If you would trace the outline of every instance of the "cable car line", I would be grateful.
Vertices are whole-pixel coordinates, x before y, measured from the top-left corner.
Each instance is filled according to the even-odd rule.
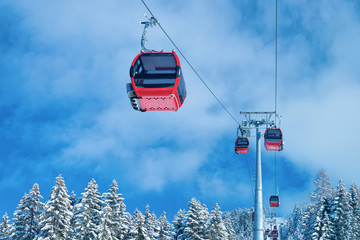
[[[275,167],[274,171],[275,177],[274,175],[275,191],[275,195],[270,196],[270,207],[274,207],[275,221],[275,223],[274,230],[271,232],[273,240],[278,238],[278,231],[276,227],[276,208],[279,207],[280,202],[279,201],[279,194],[277,186],[277,154],[275,150],[274,161],[274,167]],[[277,64],[278,41],[278,0],[276,0],[276,6],[275,33],[275,85],[274,83],[275,89],[275,97],[274,95],[275,101],[274,100],[275,107],[275,115],[277,115],[277,81],[278,63]],[[282,133],[280,129],[279,130],[281,134],[281,145],[279,146],[279,150],[280,152],[283,148]],[[276,125],[276,116],[275,118],[275,127]],[[280,124],[280,118],[279,120],[279,126]]]
[[[170,41],[176,49],[188,64],[193,71],[201,81],[204,85],[214,97],[222,107],[235,122],[241,129],[241,127],[240,122],[236,120],[236,119],[229,111],[216,95],[210,88],[200,75],[192,65],[172,39],[158,21],[150,9],[147,5],[144,0],[141,0],[143,4],[151,15],[151,21],[155,24],[153,25],[157,24]],[[246,155],[246,162],[248,170],[249,180],[250,181],[252,196],[255,200],[255,196],[252,181],[249,164],[248,162],[248,158]]]
[[[246,154],[246,162],[248,171],[248,175],[250,183],[252,195],[254,200],[255,200],[255,197],[252,182],[251,173],[248,161],[249,145],[249,141],[247,137],[247,131],[243,130],[239,124],[237,131],[237,136],[238,136],[235,142],[235,153],[238,154]],[[239,133],[240,131],[240,135]]]
[[[275,114],[277,114],[277,70],[278,66],[277,61],[278,43],[278,4],[278,0],[276,0],[276,11],[275,32]],[[278,196],[277,183],[277,155],[275,151],[275,191]],[[275,119],[275,125],[276,123],[276,117]]]
[[[252,195],[253,197],[254,200],[255,198],[254,191],[252,182],[250,169],[248,161],[248,155],[246,155],[246,161],[248,172],[250,182]]]
[[[277,180],[277,154],[275,151],[275,191],[278,196]]]
[[[236,119],[229,111],[216,95],[210,88],[200,75],[192,65],[172,39],[158,21],[150,9],[147,5],[144,0],[141,0],[143,4],[151,15],[151,21],[159,26],[160,28],[170,41],[176,49],[188,64],[193,71],[201,81],[204,85],[214,97],[222,107],[235,122],[238,126],[241,126],[239,121],[236,120]],[[248,170],[249,180],[250,182],[253,199],[255,199],[255,197],[251,176],[250,169],[247,156],[246,157],[246,162]]]
[[[241,124],[236,120],[236,119],[229,111],[225,106],[210,88],[196,70],[184,55],[175,43],[167,33],[165,30],[158,21],[150,9],[147,5],[144,0],[141,0],[144,5],[160,28],[170,41],[176,49],[188,64],[193,71],[205,86],[218,102],[222,107],[235,122],[239,125]]]
[[[275,44],[275,67],[274,86],[275,90],[274,97],[274,103],[275,123],[270,124],[270,128],[267,127],[264,136],[266,150],[270,151],[279,151],[283,150],[283,142],[281,129],[277,125],[277,117],[280,125],[280,118],[281,116],[277,114],[277,110],[278,80],[278,36],[278,0],[276,0],[276,11]],[[173,40],[158,21],[150,9],[147,5],[144,0],[140,0],[151,15],[151,20],[159,26],[162,31],[187,63],[196,75],[221,106],[227,113],[235,122],[239,127],[242,131],[241,125],[239,122],[229,111],[216,95],[210,88],[205,81],[196,70],[190,62],[185,56]],[[270,202],[270,207],[279,207],[279,199],[277,185],[277,157],[275,152],[275,189],[276,195],[271,195],[269,200]],[[239,154],[244,154],[248,153],[248,140],[246,148],[244,146],[236,148],[235,145],[235,152]],[[246,156],[246,161],[251,187],[253,197],[255,200],[254,191],[252,185],[250,170],[248,160]],[[277,233],[272,236],[277,238]],[[276,226],[274,231],[277,231]],[[237,140],[240,138],[239,136]],[[276,209],[275,212],[276,215]]]
[[[277,38],[278,32],[278,0],[276,0],[276,22],[275,39],[275,114],[277,114],[277,70],[278,66],[277,62],[278,40],[278,36]],[[276,123],[276,117],[275,119],[275,125]]]

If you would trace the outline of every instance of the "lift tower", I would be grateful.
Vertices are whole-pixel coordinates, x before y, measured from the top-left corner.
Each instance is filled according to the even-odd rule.
[[[239,112],[244,116],[246,120],[242,121],[242,125],[238,127],[243,135],[244,134],[250,137],[251,129],[256,129],[256,175],[255,196],[255,200],[254,204],[255,206],[253,238],[255,240],[263,240],[264,236],[263,218],[263,207],[262,184],[261,156],[261,136],[262,134],[260,130],[264,128],[274,127],[276,124],[276,119],[280,120],[281,116],[276,114],[276,112]]]

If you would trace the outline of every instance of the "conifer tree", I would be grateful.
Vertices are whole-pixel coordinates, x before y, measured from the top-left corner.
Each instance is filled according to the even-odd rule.
[[[73,190],[69,198],[70,202],[70,210],[72,214],[72,217],[70,221],[70,227],[73,231],[74,230],[77,218],[76,213],[77,213],[79,209],[78,201],[80,200],[76,199],[76,195]],[[67,239],[71,240],[75,234],[72,230],[72,232],[68,237]]]
[[[0,226],[0,240],[10,240],[10,225],[9,223],[10,221],[8,216],[6,212],[2,218],[2,220]]]
[[[233,209],[228,216],[230,219],[232,224],[233,230],[234,230],[237,237],[241,239],[252,239],[253,237],[253,226],[252,215],[253,209]]]
[[[70,208],[71,204],[66,186],[64,180],[60,174],[56,179],[56,183],[52,190],[50,194],[50,199],[46,203],[44,208],[44,212],[42,216],[41,226],[42,226],[40,235],[39,240],[63,240],[67,239],[71,233],[71,227],[70,222],[72,215]]]
[[[324,213],[324,214],[322,230],[322,238],[319,239],[324,240],[331,240],[331,236],[333,233],[332,229],[331,228],[331,223],[329,214],[326,210]]]
[[[201,201],[197,201],[194,197],[188,204],[189,208],[186,219],[184,232],[182,237],[184,238],[182,239],[188,239],[199,240],[208,239],[207,228],[207,223],[209,214],[205,205],[203,207],[200,202]]]
[[[306,208],[303,215],[303,227],[302,231],[304,236],[304,239],[312,239],[312,236],[314,232],[314,227],[315,209],[315,204],[308,204],[306,207]]]
[[[216,202],[216,205],[210,216],[209,225],[208,224],[209,239],[213,240],[217,240],[228,239],[228,233],[226,230],[226,228],[222,218],[222,213],[218,204]]]
[[[26,233],[26,229],[25,231],[26,225],[27,225],[25,221],[26,215],[23,211],[24,207],[23,207],[25,202],[26,196],[28,194],[24,194],[23,198],[20,201],[20,205],[19,203],[17,209],[14,214],[14,218],[12,220],[11,239],[17,240],[22,239],[22,238]]]
[[[315,191],[312,193],[310,193],[310,197],[312,201],[318,201],[323,197],[329,197],[334,194],[334,190],[331,184],[331,182],[329,178],[328,178],[324,169],[321,169],[317,176],[316,181],[315,179],[314,183],[316,187]]]
[[[75,195],[74,191],[72,191],[69,200],[70,198],[71,207],[73,207],[77,204],[78,200],[76,198],[76,193]]]
[[[108,204],[103,208],[101,216],[101,221],[99,227],[98,239],[105,240],[118,240],[118,239],[112,228],[114,226],[114,222],[112,220],[112,210],[111,208]]]
[[[77,239],[81,239],[82,237],[82,231],[80,222],[82,217],[82,214],[83,206],[81,202],[80,203],[76,203],[74,206],[70,207],[71,210],[73,215],[70,221],[70,225],[72,230],[73,230],[71,234],[68,238],[68,240]]]
[[[205,239],[208,239],[209,236],[208,227],[210,216],[207,206],[204,203],[202,206],[201,218],[200,218],[203,225],[204,223],[203,235]]]
[[[175,216],[173,222],[173,226],[174,238],[175,240],[180,239],[182,239],[182,236],[184,232],[186,219],[186,211],[182,209],[180,209]]]
[[[293,218],[293,214],[286,219],[286,220],[284,224],[279,228],[279,232],[282,238],[290,240],[293,240],[293,238],[289,236],[294,232],[294,230],[293,225],[294,227]]]
[[[98,235],[99,231],[99,227],[101,220],[101,216],[102,214],[101,209],[103,205],[103,200],[102,202],[96,181],[92,179],[85,190],[85,193],[82,193],[82,198],[77,208],[78,209],[75,215],[75,225],[74,230],[73,239],[86,240],[96,239]]]
[[[40,220],[43,210],[44,205],[41,202],[42,197],[40,194],[39,187],[37,183],[35,183],[29,193],[30,194],[25,194],[23,198],[18,206],[18,210],[15,212],[13,222],[13,229],[12,233],[11,238],[15,240],[18,239],[27,240],[34,239],[40,231]]]
[[[227,232],[227,236],[226,240],[234,240],[236,239],[235,230],[234,231],[233,227],[231,223],[231,220],[229,218],[225,217],[224,222],[226,229]]]
[[[107,193],[104,193],[103,196],[104,201],[110,209],[109,218],[112,223],[110,227],[111,236],[115,237],[118,239],[124,239],[127,234],[129,230],[128,226],[129,224],[127,220],[126,221],[125,210],[126,206],[123,202],[124,198],[122,198],[122,194],[118,193],[117,194],[118,189],[118,185],[115,179],[113,181],[110,188]]]
[[[171,229],[172,227],[170,223],[168,221],[166,217],[166,212],[163,212],[161,217],[159,219],[159,229],[158,240],[169,240],[173,239],[174,233]]]
[[[144,226],[147,230],[148,236],[152,239],[157,239],[158,237],[159,229],[159,225],[157,221],[156,215],[154,213],[152,214],[150,213],[150,209],[149,205],[146,205],[145,209],[144,220]]]
[[[351,212],[350,210],[349,199],[347,191],[344,185],[342,180],[340,180],[337,189],[337,193],[335,198],[334,201],[332,212],[333,212],[333,216],[331,220],[332,226],[332,232],[331,239],[340,240],[349,240],[351,239],[350,232],[350,223],[351,215],[350,217]]]
[[[311,237],[312,240],[316,240],[321,239],[322,235],[322,227],[324,215],[323,211],[320,209],[316,209],[318,210],[314,212],[314,216],[311,218],[313,221],[313,227]]]
[[[229,218],[233,229],[235,231],[235,235],[237,235],[238,236],[241,230],[242,221],[241,220],[241,209],[233,209],[231,212],[226,214],[226,217]]]
[[[138,209],[136,209],[133,215],[133,219],[131,228],[130,237],[129,239],[134,240],[152,240],[148,235],[147,230],[144,225],[145,221],[144,216]]]
[[[331,235],[331,229],[329,216],[331,208],[329,201],[326,197],[323,197],[314,207],[314,216],[312,217],[313,221],[313,227],[312,232],[311,239],[315,240],[319,239],[323,240],[324,239],[328,239]]]
[[[355,183],[353,184],[352,184],[349,191],[350,197],[350,205],[352,213],[351,216],[352,216],[351,223],[351,227],[352,239],[360,239],[360,203],[359,205],[360,197],[360,193],[358,188]]]
[[[133,224],[132,215],[128,212],[123,211],[123,213],[121,215],[123,220],[123,224],[126,228],[125,227],[122,231],[119,239],[121,240],[125,240],[130,239],[131,233],[131,227]],[[123,209],[125,210],[125,206]]]

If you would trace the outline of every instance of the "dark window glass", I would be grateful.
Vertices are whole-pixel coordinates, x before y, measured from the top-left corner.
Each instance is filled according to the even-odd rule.
[[[138,70],[134,78],[136,86],[140,88],[170,88],[174,86],[176,78],[175,71],[176,65],[176,61],[174,55],[170,54],[142,54],[136,63],[137,65],[139,61],[139,65],[136,69]]]
[[[135,79],[135,85],[139,88],[170,88],[174,86],[175,82],[176,79],[172,78],[164,78],[162,79]]]
[[[183,76],[181,73],[180,80],[178,88],[178,92],[181,104],[183,104],[184,100],[186,96],[186,90],[185,83],[183,77]]]
[[[140,56],[140,58],[143,66],[146,71],[165,70],[175,70],[176,64],[176,60],[173,54],[144,54]]]
[[[248,145],[248,140],[245,138],[239,138],[236,143],[236,146],[239,148],[246,148],[249,144]]]
[[[142,65],[140,59],[139,59],[135,62],[134,67],[136,73],[141,73],[142,69]]]
[[[270,202],[273,203],[277,203],[278,201],[278,197],[274,196],[273,195],[270,199]]]
[[[280,129],[268,129],[266,134],[265,137],[268,140],[280,140],[282,139],[282,135]]]

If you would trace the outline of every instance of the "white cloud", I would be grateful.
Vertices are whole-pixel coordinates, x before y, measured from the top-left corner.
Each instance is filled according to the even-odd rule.
[[[296,36],[283,39],[285,43],[295,40],[293,44],[285,45],[285,49],[279,46],[286,60],[279,55],[279,76],[294,77],[289,81],[295,85],[287,85],[287,79],[279,79],[281,113],[284,115],[283,123],[287,145],[286,155],[295,162],[308,163],[315,168],[326,166],[339,167],[338,162],[332,158],[349,158],[352,164],[358,155],[348,148],[347,140],[353,137],[346,125],[340,123],[352,121],[344,114],[345,109],[351,110],[358,101],[358,91],[352,86],[337,88],[341,85],[339,80],[345,71],[347,77],[356,75],[356,68],[345,67],[348,57],[341,49],[343,38],[333,33],[334,30],[340,30],[341,24],[332,25],[328,14],[339,7],[345,11],[350,10],[342,3],[336,2],[325,9],[319,16],[315,12],[322,7],[318,6],[300,16],[304,27],[315,40],[301,32]],[[234,31],[231,20],[236,14],[231,10],[232,6],[216,2],[212,5],[202,2],[184,2],[187,7],[176,9],[176,15],[170,5],[164,9],[155,3],[149,3],[161,22],[217,95],[236,115],[238,110],[271,110],[273,106],[273,97],[274,51],[273,44],[265,41],[271,37],[249,33],[248,29]],[[233,131],[236,126],[207,91],[184,61],[182,61],[188,88],[188,97],[182,109],[177,113],[148,113],[142,114],[133,111],[126,100],[113,104],[104,112],[100,113],[90,134],[96,135],[103,134],[101,141],[114,143],[102,149],[99,144],[96,151],[86,151],[97,144],[98,140],[95,136],[82,140],[81,134],[75,145],[75,150],[86,156],[92,152],[101,155],[110,151],[120,154],[119,148],[127,152],[137,151],[139,145],[157,149],[157,144],[164,140],[180,147],[188,156],[200,150],[206,153],[211,149],[206,144],[214,145],[218,137],[225,131]],[[119,88],[128,81],[127,68],[137,51],[133,54],[127,49],[120,48],[120,52],[125,51],[128,56],[122,55],[119,64],[125,72],[119,71]],[[149,29],[149,47],[165,46],[168,50],[173,48],[158,28]],[[332,48],[320,53],[332,58],[327,65],[310,65],[315,59],[312,50],[318,48],[314,43],[318,43],[323,47],[322,41]],[[139,41],[143,26],[134,25],[135,29],[128,26],[132,23],[126,21],[127,25],[122,22],[120,32],[129,35],[128,40],[133,38]],[[151,165],[165,164],[165,152],[157,157],[154,151],[150,161],[147,155],[140,154],[140,162],[151,169]],[[158,169],[155,174],[146,176],[153,180],[148,187],[160,188],[166,183],[164,175]],[[92,26],[103,25],[105,20],[93,22],[85,13],[73,28],[82,29],[82,24]],[[95,28],[81,31],[83,35],[95,42],[100,33]],[[356,36],[353,28],[349,27],[341,30],[343,35]],[[321,139],[329,139],[334,136],[336,130],[336,138],[341,139],[341,143],[335,142],[321,141]],[[219,7],[231,14],[214,17],[215,13],[219,13]],[[65,28],[62,35],[69,38],[74,30]],[[347,155],[341,151],[334,154],[333,150],[337,146],[347,150]],[[111,23],[115,17],[112,9],[110,16],[103,16]],[[74,17],[81,12],[76,7],[69,14]],[[269,10],[262,10],[268,13],[262,18],[268,20],[272,18]],[[145,12],[140,5],[140,9],[132,9],[134,14]],[[338,20],[349,23],[349,15],[343,14],[347,18]],[[126,98],[124,89],[118,97]],[[204,9],[205,14],[201,14],[195,9]],[[109,6],[102,6],[99,11],[103,8],[105,13]],[[126,13],[122,18],[129,20],[135,17],[128,18]],[[355,82],[348,78],[342,82]],[[299,5],[298,8],[304,10],[305,5]],[[356,55],[351,54],[351,59],[356,59]],[[105,32],[106,36],[111,38],[109,32]],[[98,8],[96,3],[90,7]],[[286,47],[292,51],[286,53]],[[200,164],[195,164],[195,168],[199,168]],[[116,149],[116,142],[121,146]],[[173,154],[169,149],[166,153]],[[210,109],[220,109],[215,112]],[[139,184],[144,184],[140,179]]]
[[[223,174],[227,173],[223,171],[219,171],[218,173],[210,175],[200,176],[199,179],[199,186],[201,190],[202,195],[214,200],[218,202],[222,202],[235,201],[243,204],[247,202],[246,207],[250,207],[253,202],[253,193],[250,187],[249,181],[240,182],[236,182],[232,180],[230,182],[228,178],[224,179]],[[240,169],[238,169],[238,175],[246,175],[246,173]]]
[[[65,141],[60,160],[69,165],[96,163],[98,167],[94,171],[103,172],[114,169],[127,176],[141,189],[154,189],[160,191],[169,183],[184,181],[192,177],[198,177],[204,196],[213,189],[215,193],[238,197],[240,192],[247,192],[245,198],[249,199],[248,182],[240,183],[233,188],[221,175],[212,175],[209,180],[199,169],[212,157],[210,153],[220,144],[221,135],[227,134],[236,135],[236,125],[197,78],[181,57],[188,93],[184,106],[176,113],[140,113],[132,110],[125,91],[125,83],[129,82],[128,69],[132,60],[139,51],[142,28],[138,23],[146,10],[139,1],[63,1],[57,4],[39,0],[30,2],[12,2],[23,15],[22,23],[32,37],[31,42],[36,47],[20,57],[20,69],[27,78],[24,87],[24,99],[30,99],[31,112],[47,104],[62,103],[75,111],[60,120],[68,123],[51,126],[49,139]],[[289,9],[297,13],[294,17],[280,11],[279,18],[279,111],[283,116],[283,125],[286,149],[282,154],[298,165],[311,170],[324,167],[335,178],[346,178],[350,181],[356,181],[359,156],[356,146],[360,128],[356,121],[359,117],[360,88],[359,83],[359,19],[347,1],[321,1],[308,5],[308,1],[289,1],[280,3],[280,10]],[[274,14],[270,5],[258,4],[251,24],[245,15],[247,1],[243,9],[235,8],[232,1],[184,1],[172,2],[164,1],[147,1],[160,22],[215,93],[236,118],[240,120],[239,111],[267,111],[273,109],[274,99],[274,31]],[[151,48],[169,50],[174,48],[157,26],[149,30],[147,47]],[[251,30],[252,23],[257,28]]]
[[[358,162],[360,155],[356,150],[357,138],[360,128],[356,121],[360,116],[359,108],[360,96],[359,70],[355,65],[360,59],[359,54],[360,48],[354,42],[360,39],[359,29],[355,26],[360,23],[359,18],[355,14],[350,4],[338,1],[330,4],[323,2],[315,9],[311,9],[304,19],[309,30],[312,34],[312,39],[304,38],[305,52],[309,53],[314,48],[316,52],[319,46],[306,44],[307,40],[322,46],[326,43],[327,48],[322,51],[323,56],[314,56],[314,58],[324,59],[321,65],[311,65],[316,59],[303,62],[310,74],[294,71],[294,77],[298,82],[282,89],[294,94],[286,96],[283,92],[282,96],[286,101],[281,102],[281,109],[284,116],[283,123],[286,141],[286,149],[284,153],[293,161],[310,170],[322,168],[326,169],[334,180],[342,178],[349,184],[357,180],[358,176],[356,170],[359,166]],[[333,22],[332,14],[338,14],[337,23]],[[316,9],[320,10],[320,14],[315,14]],[[294,51],[289,57],[298,53]],[[287,81],[286,78],[279,81]]]
[[[177,150],[173,151],[163,148],[156,149],[149,149],[137,155],[138,159],[133,163],[128,174],[127,175],[130,180],[136,181],[141,189],[146,190],[154,189],[160,191],[167,184],[179,181],[185,181],[197,176],[197,170],[203,163],[205,159],[205,156],[201,156],[197,151],[189,150],[182,152]]]
[[[334,90],[331,93],[327,92],[320,93],[322,97],[314,96],[311,98],[298,98],[288,102],[285,112],[284,128],[286,139],[286,154],[292,159],[299,162],[304,166],[317,169],[324,167],[330,172],[333,177],[353,179],[354,182],[357,177],[358,162],[360,155],[356,150],[358,134],[360,130],[359,124],[355,123],[360,116],[360,112],[358,111],[360,99],[360,87],[353,86],[351,87],[345,86]]]

